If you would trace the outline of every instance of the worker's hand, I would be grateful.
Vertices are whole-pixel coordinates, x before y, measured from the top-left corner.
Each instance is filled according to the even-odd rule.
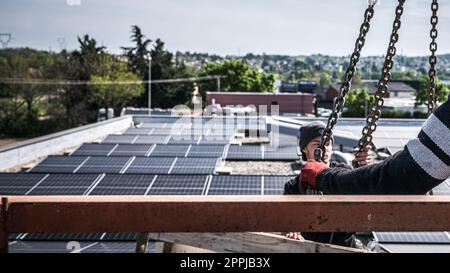
[[[316,189],[316,178],[319,173],[325,169],[329,168],[328,167],[325,163],[319,162],[313,160],[306,162],[301,168],[300,179],[301,177],[301,183],[305,183]]]
[[[303,236],[298,232],[290,232],[285,235],[287,238],[296,240],[303,241],[305,240]]]
[[[369,145],[368,144],[360,153],[358,148],[353,149],[353,153],[355,157],[355,159],[359,166],[363,166],[367,165],[372,161],[374,154],[374,153],[371,146]]]

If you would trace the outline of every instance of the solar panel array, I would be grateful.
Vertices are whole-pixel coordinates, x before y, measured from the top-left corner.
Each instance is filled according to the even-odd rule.
[[[231,160],[260,160],[283,161],[294,161],[299,158],[297,149],[297,146],[284,146],[274,147],[267,145],[230,145],[228,151],[226,155],[226,159]]]

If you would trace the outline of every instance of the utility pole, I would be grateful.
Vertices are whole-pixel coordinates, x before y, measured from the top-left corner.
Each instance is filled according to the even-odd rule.
[[[217,79],[217,91],[220,92],[220,83],[221,85],[220,80],[220,76],[218,76]]]
[[[150,52],[149,55],[149,60],[148,79],[148,101],[149,115],[151,115],[151,70],[152,60]]]
[[[0,43],[2,44],[2,48],[4,49],[8,47],[8,45],[12,38],[12,34],[10,33],[0,33]]]

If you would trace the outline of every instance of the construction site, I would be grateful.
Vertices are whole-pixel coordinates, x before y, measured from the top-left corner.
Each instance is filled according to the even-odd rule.
[[[424,107],[427,118],[382,118],[384,99],[389,95],[389,83],[394,62],[405,0],[398,0],[392,31],[380,78],[374,88],[372,105],[365,105],[366,118],[342,117],[355,75],[377,1],[369,1],[352,54],[348,58],[348,63],[328,116],[319,116],[315,94],[298,92],[293,94],[245,92],[237,90],[223,90],[227,77],[220,75],[152,81],[151,56],[145,80],[98,82],[74,80],[34,80],[0,76],[0,86],[57,86],[58,90],[80,86],[88,88],[146,85],[146,107],[123,107],[119,116],[114,117],[114,110],[102,109],[96,122],[0,146],[0,253],[164,253],[365,253],[450,253],[450,94],[440,101],[437,86],[437,0],[430,1],[431,9],[430,54]],[[157,109],[151,105],[160,84],[177,84],[181,82],[196,83],[190,104]],[[196,82],[217,81],[217,90],[207,90],[207,105],[202,107]],[[46,99],[54,99],[58,95],[46,95]]]

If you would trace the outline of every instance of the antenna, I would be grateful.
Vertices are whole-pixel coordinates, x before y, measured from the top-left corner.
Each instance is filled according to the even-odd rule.
[[[10,33],[0,33],[0,43],[2,44],[2,48],[4,49],[8,47],[8,45],[12,38],[12,34]]]

